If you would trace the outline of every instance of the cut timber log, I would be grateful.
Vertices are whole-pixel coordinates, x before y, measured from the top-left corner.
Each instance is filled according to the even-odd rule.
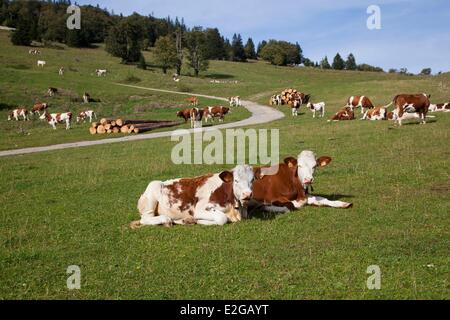
[[[100,134],[105,134],[106,132],[106,130],[104,126],[103,125],[99,125],[97,128],[97,133]]]
[[[91,127],[89,130],[92,136],[93,135],[97,134],[97,128]]]
[[[125,125],[121,127],[121,133],[126,133],[127,135],[129,128],[129,127]]]
[[[91,125],[91,129],[92,128],[96,129],[97,128],[99,124],[97,122],[93,122]]]
[[[113,133],[116,134],[120,133],[120,128],[118,127],[114,127],[113,129]]]

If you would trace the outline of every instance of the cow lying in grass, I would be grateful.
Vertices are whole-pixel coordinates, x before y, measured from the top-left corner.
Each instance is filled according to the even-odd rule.
[[[71,112],[65,113],[58,113],[50,114],[46,112],[40,117],[41,120],[45,120],[52,126],[55,131],[56,129],[56,125],[60,123],[65,123],[66,125],[66,130],[69,130],[72,118],[72,114]]]
[[[350,107],[344,107],[343,109],[339,111],[333,116],[331,120],[328,120],[328,122],[335,121],[339,121],[354,120],[355,118],[355,117],[354,113]]]
[[[260,171],[260,179],[256,180],[253,185],[253,194],[250,206],[251,211],[258,210],[278,213],[282,213],[299,209],[306,205],[331,207],[336,208],[349,208],[354,206],[350,203],[339,201],[331,201],[325,198],[308,194],[308,189],[311,188],[314,181],[314,175],[316,168],[327,166],[333,159],[325,156],[317,158],[314,152],[310,151],[304,151],[296,158],[291,157],[285,159],[284,163],[279,164],[278,167],[272,167],[254,168]]]
[[[19,118],[22,117],[24,121],[28,121],[29,119],[29,111],[24,108],[20,108],[12,111],[8,116],[8,121],[10,121],[14,119],[15,121],[19,121]]]
[[[446,103],[436,104],[431,104],[429,108],[429,112],[450,112],[450,102]]]
[[[376,121],[383,120],[387,120],[388,110],[387,112],[387,107],[375,107],[377,108],[370,109],[367,111],[366,112],[361,120],[369,120]]]
[[[138,209],[142,219],[132,223],[130,227],[135,228],[148,225],[163,225],[170,226],[174,223],[179,224],[224,225],[230,222],[240,221],[242,216],[246,216],[247,205],[252,196],[252,184],[255,178],[259,179],[259,170],[253,171],[252,167],[239,165],[232,171],[225,171],[219,174],[212,174],[194,178],[189,178],[164,181],[155,181],[150,183],[145,192],[138,201]]]

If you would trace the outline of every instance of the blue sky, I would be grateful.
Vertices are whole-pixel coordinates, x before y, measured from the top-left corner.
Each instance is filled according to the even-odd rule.
[[[251,36],[256,43],[265,39],[284,40],[301,43],[305,56],[317,61],[327,55],[330,61],[338,51],[345,58],[350,52],[355,55],[359,64],[363,62],[383,67],[385,69],[406,67],[409,71],[417,73],[426,67],[431,67],[434,73],[441,71],[450,71],[450,1],[446,0],[367,0],[316,0],[312,1],[294,0],[277,1],[273,0],[137,0],[130,1],[115,0],[78,0],[78,4],[96,4],[126,15],[136,12],[145,15],[152,14],[158,17],[183,17],[189,27],[200,25],[206,27],[218,27],[222,34],[230,38],[235,33],[241,33],[245,40]],[[365,24],[369,16],[366,11],[369,5],[378,5],[381,9],[381,30],[369,30]]]

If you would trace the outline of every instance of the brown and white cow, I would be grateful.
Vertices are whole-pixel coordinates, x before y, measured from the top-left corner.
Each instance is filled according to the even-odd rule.
[[[208,123],[208,120],[212,120],[214,122],[214,118],[219,118],[219,122],[223,122],[224,120],[225,115],[226,115],[230,112],[230,108],[225,107],[221,106],[214,106],[212,107],[207,107],[203,109],[205,122]]]
[[[198,97],[192,96],[194,97],[187,98],[186,100],[190,105],[194,106],[198,106],[199,102],[199,101]]]
[[[279,95],[273,95],[270,100],[269,103],[272,107],[272,105],[281,106],[283,103],[282,96],[278,94]]]
[[[138,202],[138,208],[141,219],[131,224],[132,228],[149,225],[156,225],[189,224],[212,225],[224,225],[230,222],[237,222],[241,220],[242,215],[246,216],[247,206],[252,197],[252,184],[255,178],[259,178],[258,172],[254,173],[253,167],[240,165],[232,171],[225,171],[218,174],[213,174],[192,178],[179,179],[166,181],[157,181],[151,182]]]
[[[191,128],[201,128],[202,126],[202,122],[204,114],[204,110],[202,109],[196,108],[192,108],[190,112],[191,126]]]
[[[191,114],[192,108],[188,108],[190,109],[185,109],[177,112],[176,116],[185,120],[185,124],[191,118]]]
[[[92,110],[88,110],[80,112],[77,118],[77,123],[84,122],[89,118],[89,122],[92,123],[93,119],[93,118],[97,119],[97,117],[96,113]]]
[[[46,103],[37,103],[32,107],[31,114],[36,115],[36,114],[40,116],[41,116],[41,112],[42,112],[48,109],[49,107],[50,106]]]
[[[375,108],[367,110],[366,112],[361,120],[370,120],[374,121],[383,120],[387,120],[388,114],[387,107],[383,106],[380,106]]]
[[[242,106],[242,104],[240,96],[235,96],[233,97],[229,97],[228,99],[230,107],[238,107]]]
[[[56,88],[50,87],[47,92],[48,96],[52,97],[56,95],[55,94],[59,93],[58,92],[58,89]]]
[[[40,117],[41,120],[45,120],[52,126],[55,131],[56,129],[56,124],[63,123],[67,124],[66,125],[66,130],[69,130],[72,118],[72,114],[71,112],[65,113],[58,113],[50,114],[46,112]]]
[[[430,102],[431,95],[423,93],[424,94],[403,94],[399,95],[394,98],[393,103],[397,111],[398,119],[396,120],[401,127],[402,121],[405,120],[404,115],[406,113],[419,113],[420,117],[422,121],[422,124],[426,124],[426,117],[431,103]]]
[[[361,108],[361,113],[365,115],[366,109],[371,109],[375,107],[369,98],[365,96],[353,96],[348,99],[346,107],[349,107],[352,111],[356,108]]]
[[[429,108],[429,112],[450,112],[450,102],[446,103],[436,104],[431,104]]]
[[[331,120],[328,120],[329,122],[334,121],[339,121],[354,120],[355,118],[354,113],[350,107],[344,107],[343,109],[339,111],[333,116]]]
[[[296,93],[292,98],[291,109],[292,107],[292,114],[294,117],[298,116],[298,112],[301,106],[309,103],[311,96],[312,95],[301,93]]]
[[[14,119],[15,121],[19,121],[19,118],[22,117],[24,121],[29,121],[29,111],[24,108],[20,108],[13,110],[8,116],[8,121],[10,121]]]
[[[87,104],[92,100],[90,95],[88,94],[90,93],[85,92],[83,95],[83,103],[86,104]]]
[[[254,168],[260,170],[260,179],[253,182],[253,193],[251,207],[252,210],[262,209],[263,211],[276,212],[284,212],[296,210],[306,205],[320,206],[324,206],[336,208],[350,208],[353,204],[340,201],[331,201],[325,198],[308,194],[307,190],[312,187],[314,180],[314,175],[316,168],[327,166],[332,160],[330,157],[325,156],[317,158],[314,152],[310,151],[304,151],[296,158],[290,157],[285,159],[284,162],[274,167]]]

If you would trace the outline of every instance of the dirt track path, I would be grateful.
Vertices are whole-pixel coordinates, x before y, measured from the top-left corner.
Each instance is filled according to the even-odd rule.
[[[0,157],[14,156],[28,154],[67,149],[110,144],[123,142],[147,140],[166,137],[170,137],[173,135],[173,131],[164,131],[166,132],[161,132],[137,135],[93,141],[86,141],[53,145],[40,147],[35,147],[13,150],[0,151]],[[248,111],[252,113],[252,116],[246,119],[241,121],[203,128],[201,130],[205,132],[216,129],[225,129],[242,127],[267,123],[283,118],[284,114],[276,109],[258,104],[250,101],[242,101],[243,105]],[[182,93],[174,91],[136,86],[132,85],[116,84],[116,85],[145,90],[189,96],[195,96],[225,101],[229,101],[225,98],[191,93]],[[190,128],[189,132],[192,133],[194,130]]]

